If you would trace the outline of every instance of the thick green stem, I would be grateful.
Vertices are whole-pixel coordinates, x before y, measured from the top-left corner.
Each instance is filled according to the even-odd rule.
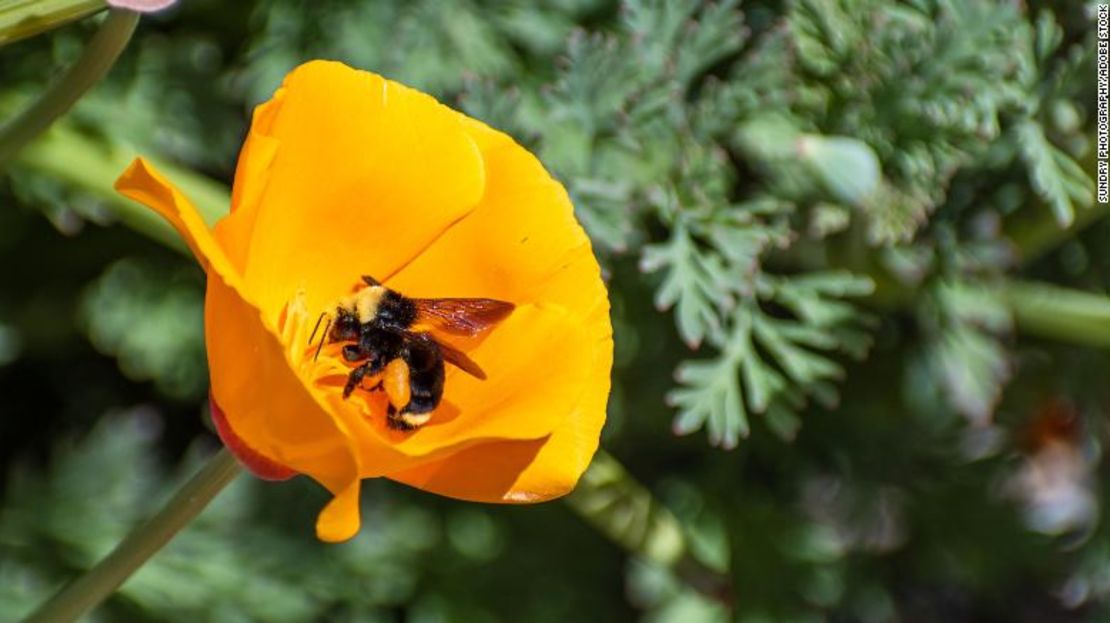
[[[173,538],[176,533],[191,522],[208,504],[242,469],[228,450],[222,449],[174,495],[156,515],[132,531],[114,550],[81,577],[63,588],[26,619],[24,623],[55,623],[73,621],[94,608],[110,595],[134,572]]]
[[[672,569],[690,586],[711,597],[726,603],[731,603],[731,585],[726,576],[697,559],[690,550],[680,522],[667,508],[657,502],[650,492],[632,477],[614,457],[600,450],[574,490],[566,499],[567,505],[603,534],[629,552],[652,562]]]
[[[1110,347],[1110,297],[1038,282],[1011,281],[1000,286],[999,292],[1008,305],[1013,315],[1015,324],[1019,332],[1085,346]]]
[[[0,129],[0,171],[4,168],[21,149],[63,115],[94,85],[107,73],[128,43],[139,19],[139,13],[113,8],[76,63],[63,74],[60,79],[46,89],[30,106]]]
[[[1110,214],[1110,204],[1097,203],[1092,206],[1078,211],[1072,223],[1066,227],[1060,227],[1047,209],[1036,211],[1027,211],[1013,217],[1006,223],[1006,235],[1013,243],[1019,259],[1022,264],[1030,263],[1056,248],[1062,243],[1075,237],[1084,229]]]

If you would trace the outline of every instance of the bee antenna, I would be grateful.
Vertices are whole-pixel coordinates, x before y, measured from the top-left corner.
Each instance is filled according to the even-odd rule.
[[[315,362],[317,360],[321,350],[327,337],[328,331],[332,323],[332,319],[329,317],[328,321],[318,346],[314,355],[313,361]]]
[[[378,280],[371,276],[367,275],[362,275],[361,278],[363,282],[370,286],[381,286],[382,284]]]
[[[321,313],[316,322],[313,329],[308,342],[310,344],[313,342],[317,331],[319,328],[320,324],[327,312],[321,312]]]

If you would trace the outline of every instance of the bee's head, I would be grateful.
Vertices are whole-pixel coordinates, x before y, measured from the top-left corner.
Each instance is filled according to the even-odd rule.
[[[330,341],[334,342],[355,340],[358,339],[361,325],[358,318],[357,313],[340,306],[337,310],[329,335]]]

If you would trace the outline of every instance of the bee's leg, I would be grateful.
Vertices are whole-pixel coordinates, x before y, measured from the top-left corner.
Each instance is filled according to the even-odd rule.
[[[350,372],[346,383],[343,390],[343,397],[344,399],[348,398],[355,388],[357,388],[370,369],[369,365],[365,364],[356,368]]]

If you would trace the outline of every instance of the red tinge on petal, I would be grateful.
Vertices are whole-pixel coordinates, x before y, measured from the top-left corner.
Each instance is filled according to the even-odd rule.
[[[251,472],[260,479],[271,481],[279,481],[288,480],[298,473],[262,455],[249,446],[239,437],[232,430],[223,411],[210,396],[210,406],[213,424],[220,439],[236,458]]]

